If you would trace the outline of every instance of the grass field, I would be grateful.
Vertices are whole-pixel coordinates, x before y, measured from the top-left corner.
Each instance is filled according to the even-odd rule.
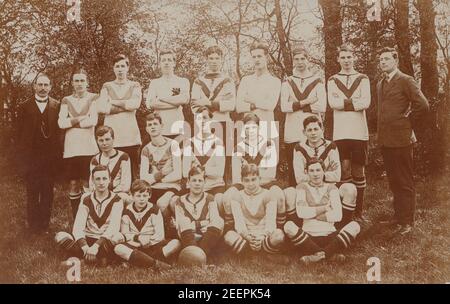
[[[389,229],[376,224],[377,220],[392,214],[391,199],[386,179],[371,176],[368,181],[368,187],[366,191],[367,214],[372,222],[364,227],[358,241],[347,254],[347,260],[341,264],[334,262],[324,262],[311,266],[300,265],[298,256],[293,254],[288,256],[289,263],[278,261],[268,261],[259,256],[240,258],[224,257],[218,260],[215,266],[187,268],[178,267],[162,273],[118,265],[102,268],[81,264],[81,283],[366,283],[367,261],[369,257],[378,257],[381,262],[381,283],[442,283],[450,281],[450,225],[449,221],[450,205],[450,175],[447,169],[443,176],[431,178],[416,178],[418,208],[416,214],[416,225],[413,233],[405,238],[393,237]],[[23,182],[14,172],[10,160],[3,154],[0,159],[0,195],[0,283],[67,283],[66,272],[69,267],[62,265],[53,241],[53,234],[41,236],[30,236],[25,234],[25,190]],[[61,184],[57,185],[51,228],[53,232],[64,230],[69,231],[70,208]]]

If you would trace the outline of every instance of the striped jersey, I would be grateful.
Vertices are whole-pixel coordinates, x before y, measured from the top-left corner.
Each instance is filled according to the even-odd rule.
[[[120,231],[123,235],[126,242],[133,246],[140,247],[141,245],[136,237],[139,235],[143,235],[148,236],[149,241],[149,245],[154,245],[164,240],[164,226],[162,213],[158,207],[154,204],[149,202],[143,209],[139,211],[134,204],[130,204],[123,210],[120,227]]]
[[[309,177],[306,172],[306,165],[308,160],[313,157],[319,158],[323,161],[326,168],[333,162],[338,166],[335,170],[325,170],[325,181],[331,183],[336,183],[340,181],[341,177],[341,168],[339,154],[336,144],[334,142],[322,139],[322,143],[317,147],[315,148],[309,145],[308,141],[296,144],[293,153],[294,153],[293,160],[294,172],[297,185],[309,181]]]
[[[353,74],[347,74],[339,73],[330,77],[328,81],[328,99],[330,106],[333,110],[334,114],[333,118],[334,122],[333,129],[333,140],[349,139],[360,140],[369,140],[369,135],[365,110],[370,106],[371,99],[369,78],[365,75],[357,72]]]
[[[98,118],[95,100],[98,98],[98,95],[93,93],[87,92],[85,96],[81,98],[78,98],[73,95],[67,96],[62,99],[60,109],[58,123],[59,127],[65,130],[64,145],[64,152],[63,157],[68,158],[78,156],[91,156],[98,153],[98,147],[95,138],[94,129],[97,123]],[[81,116],[86,116],[86,118],[77,123],[74,119]]]
[[[318,117],[322,121],[321,114],[326,111],[327,98],[324,84],[320,77],[313,75],[312,76],[303,78],[294,75],[289,77],[283,82],[281,90],[281,110],[286,113],[285,128],[284,141],[287,143],[293,143],[307,140],[303,132],[303,120],[307,117],[313,115]],[[301,107],[299,102],[309,97],[316,97],[317,101],[309,105]]]
[[[93,190],[94,186],[92,180],[92,172],[96,165],[104,165],[108,167],[110,172],[110,181],[109,188],[112,192],[117,193],[123,192],[128,193],[130,189],[131,185],[131,169],[130,160],[128,154],[119,150],[115,150],[115,153],[110,157],[105,155],[101,152],[96,155],[91,159],[90,166],[90,172],[91,172],[89,181],[90,185],[90,189]]]
[[[162,146],[157,146],[151,142],[144,147],[141,152],[140,178],[149,182],[153,189],[163,189],[174,188],[180,190],[181,188],[182,168],[181,153],[178,142],[169,138],[164,137],[165,142]],[[160,173],[163,168],[169,168],[171,172],[167,175],[163,176],[161,180],[155,180],[155,172],[153,172],[153,168],[157,168]]]
[[[235,110],[235,105],[236,91],[234,81],[230,78],[221,73],[214,73],[206,74],[199,77],[193,83],[191,95],[191,108],[194,113],[199,106],[208,106],[213,114],[213,119],[217,121],[231,121],[230,115],[229,113]]]
[[[120,197],[110,191],[107,197],[101,200],[97,198],[95,192],[88,194],[84,194],[80,202],[73,228],[73,235],[76,241],[88,237],[98,239],[102,237],[111,240],[112,236],[120,232],[120,220],[123,208],[123,203]]]
[[[297,187],[296,204],[296,212],[298,217],[304,219],[302,230],[313,236],[326,236],[336,231],[333,223],[338,222],[342,219],[342,207],[339,192],[335,184],[325,183],[320,187],[315,187],[307,183],[302,183]],[[328,211],[325,212],[326,221],[319,220],[315,218],[317,215],[316,208],[320,206],[328,206]]]

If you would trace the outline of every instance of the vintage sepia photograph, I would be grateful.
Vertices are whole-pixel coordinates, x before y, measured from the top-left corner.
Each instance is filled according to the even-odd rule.
[[[298,284],[449,284],[450,280],[450,2],[444,0],[23,0],[0,0],[0,283],[9,284]],[[183,289],[175,297],[213,300],[214,292]],[[242,299],[270,299],[270,285],[263,289],[244,290]],[[223,289],[227,297],[239,297],[235,290]]]

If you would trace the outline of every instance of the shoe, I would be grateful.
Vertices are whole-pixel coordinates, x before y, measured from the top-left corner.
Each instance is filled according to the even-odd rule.
[[[99,267],[104,267],[108,266],[109,262],[108,264],[108,259],[105,257],[103,257],[99,259],[98,264]]]
[[[301,262],[307,265],[312,263],[316,263],[320,261],[325,259],[325,252],[321,251],[316,253],[315,254],[301,257],[300,260]]]
[[[156,259],[154,269],[160,271],[168,270],[172,268],[172,266],[171,265],[161,261],[157,260]]]
[[[378,223],[381,225],[392,227],[396,227],[399,224],[397,220],[395,219],[389,219],[387,220],[380,220]]]
[[[366,216],[362,215],[355,215],[354,217],[354,221],[355,221],[361,224],[366,224],[370,222],[370,221]]]
[[[338,263],[342,263],[346,261],[346,256],[343,254],[337,254],[333,255],[330,259],[330,261],[336,262]]]
[[[404,224],[406,225],[399,225],[400,227],[396,230],[396,234],[400,235],[401,236],[405,236],[411,233],[413,229],[412,225],[408,224]]]

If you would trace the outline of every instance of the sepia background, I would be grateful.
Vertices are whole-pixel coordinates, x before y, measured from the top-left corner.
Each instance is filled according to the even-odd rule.
[[[450,189],[448,142],[449,135],[450,3],[445,0],[340,0],[222,0],[218,1],[134,0],[81,0],[79,14],[70,15],[78,1],[48,0],[0,0],[0,173],[0,270],[0,282],[42,283],[65,282],[67,266],[61,266],[51,236],[30,236],[25,234],[25,188],[14,167],[15,127],[18,106],[32,95],[31,83],[39,71],[45,71],[53,81],[51,96],[58,99],[71,94],[70,75],[74,66],[83,66],[89,73],[90,91],[98,92],[104,82],[114,78],[110,60],[119,52],[131,57],[130,78],[139,82],[146,91],[151,79],[159,77],[158,55],[161,50],[170,49],[175,51],[177,59],[176,73],[193,81],[203,69],[203,52],[207,46],[219,45],[225,53],[224,70],[234,79],[237,86],[241,77],[251,72],[249,44],[261,38],[270,44],[270,71],[280,79],[292,74],[292,47],[302,45],[310,51],[312,70],[326,78],[339,71],[336,47],[345,42],[353,44],[356,50],[357,70],[368,75],[371,81],[372,104],[367,113],[371,134],[366,201],[368,215],[372,222],[388,215],[392,208],[381,157],[375,143],[376,117],[376,83],[381,76],[377,66],[377,50],[384,45],[398,48],[401,71],[416,77],[432,108],[426,124],[419,134],[415,154],[417,197],[418,204],[416,229],[413,235],[403,240],[392,239],[375,225],[364,227],[359,241],[350,253],[348,261],[342,265],[330,263],[308,267],[300,265],[295,255],[289,256],[289,261],[265,261],[257,257],[245,259],[222,259],[213,267],[190,270],[178,268],[157,276],[150,271],[122,267],[92,268],[82,266],[82,282],[165,283],[240,283],[367,282],[367,258],[378,257],[381,262],[381,280],[385,283],[427,282],[442,283],[450,280],[450,231],[449,227]],[[63,190],[66,186],[61,179],[57,186],[51,227],[53,231],[70,229],[70,208]],[[331,139],[332,113],[328,108],[325,118],[326,137]],[[277,171],[281,181],[288,164],[281,163]],[[137,114],[139,122],[146,111],[144,99]],[[275,114],[283,129],[283,116],[278,108]],[[189,121],[191,113],[186,106],[185,115]]]

